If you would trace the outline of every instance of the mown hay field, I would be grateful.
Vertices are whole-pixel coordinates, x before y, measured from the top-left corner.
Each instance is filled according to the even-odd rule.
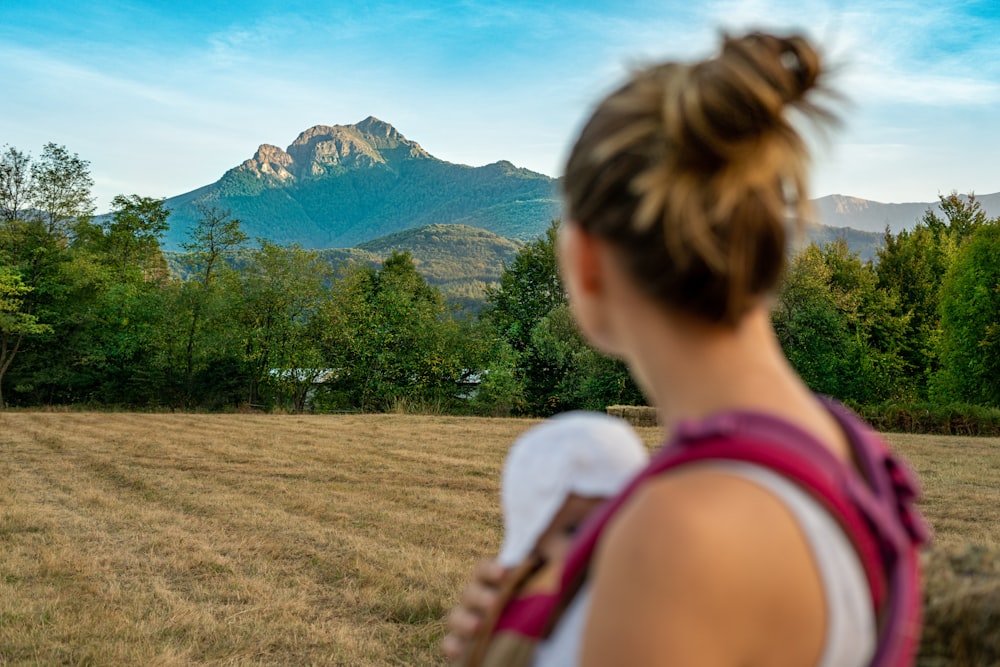
[[[497,489],[502,458],[510,442],[534,421],[397,415],[298,416],[57,413],[0,412],[0,665],[438,665],[443,620],[475,560],[496,551],[500,535]],[[958,548],[969,541],[1000,548],[1000,439],[890,435],[890,439],[922,475],[926,491],[924,505],[941,546]],[[641,428],[640,433],[652,447],[660,437],[656,428]]]

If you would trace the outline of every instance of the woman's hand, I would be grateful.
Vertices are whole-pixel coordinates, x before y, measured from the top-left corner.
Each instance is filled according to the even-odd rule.
[[[499,590],[506,571],[494,560],[483,560],[477,564],[471,579],[464,590],[459,603],[451,612],[447,621],[447,633],[442,642],[442,651],[449,660],[456,661],[466,654],[470,645],[476,634],[480,630],[485,619],[492,613],[499,602]]]

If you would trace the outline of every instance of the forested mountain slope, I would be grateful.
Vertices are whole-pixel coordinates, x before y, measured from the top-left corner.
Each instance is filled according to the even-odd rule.
[[[502,161],[477,168],[436,159],[383,121],[370,117],[355,125],[316,126],[305,131],[285,150],[269,145],[261,145],[253,157],[227,172],[218,182],[167,200],[172,211],[170,231],[164,236],[164,248],[178,250],[187,229],[198,218],[200,205],[228,209],[233,217],[240,218],[248,235],[310,248],[347,247],[411,228],[434,224],[460,223],[485,229],[506,237],[529,239],[538,236],[559,212],[557,180]]]

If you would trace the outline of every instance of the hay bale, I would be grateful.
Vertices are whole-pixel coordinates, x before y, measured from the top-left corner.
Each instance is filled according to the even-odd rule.
[[[654,427],[658,425],[658,420],[655,408],[647,406],[634,406],[616,405],[607,407],[606,411],[608,415],[623,419],[635,427]]]
[[[965,544],[956,547],[934,548],[925,556],[925,616],[920,652],[917,663],[919,667],[965,667],[1000,664],[1000,548],[974,544]]]

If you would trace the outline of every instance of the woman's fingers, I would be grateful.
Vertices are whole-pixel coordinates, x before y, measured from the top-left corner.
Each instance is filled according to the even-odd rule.
[[[446,657],[454,661],[464,655],[469,644],[481,629],[484,620],[495,608],[499,601],[499,588],[504,575],[504,570],[495,560],[484,560],[477,564],[471,580],[464,589],[458,606],[451,611],[446,624],[447,633],[442,642],[442,650]]]
[[[442,650],[445,656],[451,660],[457,660],[466,653],[467,647],[480,626],[481,617],[468,611],[462,607],[456,607],[449,615],[447,623],[448,632],[442,642]]]
[[[472,579],[466,587],[462,597],[462,606],[485,615],[492,610],[498,599],[498,595],[505,571],[495,560],[484,560],[479,562],[474,570]]]

